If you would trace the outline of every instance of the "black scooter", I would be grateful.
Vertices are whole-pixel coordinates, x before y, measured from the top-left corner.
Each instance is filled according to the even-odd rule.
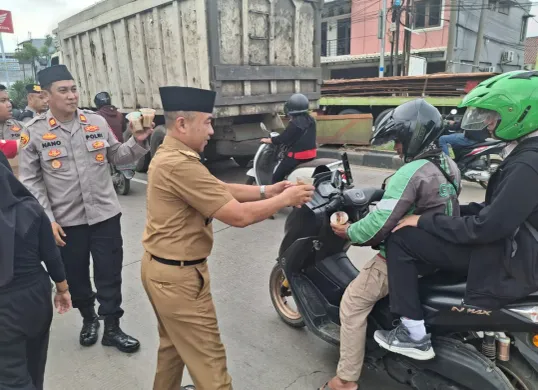
[[[374,330],[392,329],[394,318],[389,309],[388,297],[377,303],[368,319],[367,352],[365,362],[367,367],[385,371],[397,381],[418,390],[451,389],[505,390],[512,389],[538,390],[538,293],[502,309],[493,311],[465,305],[463,299],[466,283],[462,278],[443,271],[421,278],[421,294],[427,327],[432,336],[436,357],[427,361],[418,361],[383,350],[373,339]],[[375,188],[353,189],[353,181],[346,154],[342,157],[344,171],[318,173],[315,177],[316,190],[312,201],[303,207],[293,210],[286,221],[284,238],[279,251],[279,256],[270,277],[270,295],[276,311],[287,324],[298,328],[306,325],[311,332],[328,342],[338,346],[340,333],[339,305],[346,287],[359,273],[346,254],[352,243],[335,235],[330,226],[330,215],[337,211],[346,211],[352,223],[368,215],[369,206],[382,199],[383,191]],[[294,299],[297,309],[290,306],[290,297]]]

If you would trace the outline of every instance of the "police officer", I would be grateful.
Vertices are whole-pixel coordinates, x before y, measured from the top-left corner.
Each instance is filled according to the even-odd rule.
[[[142,261],[142,282],[158,318],[160,343],[154,390],[175,390],[180,386],[185,364],[198,389],[231,390],[231,379],[227,370],[225,350],[220,338],[215,309],[210,291],[210,281],[207,258],[210,254],[213,242],[212,219],[215,218],[231,226],[243,227],[266,219],[284,207],[301,205],[311,199],[313,186],[295,186],[288,182],[259,187],[224,183],[213,176],[200,161],[200,155],[213,132],[211,124],[215,98],[215,92],[195,88],[163,87],[160,91],[167,134],[152,161],[148,172],[147,219],[143,240],[145,251]]]
[[[7,140],[19,140],[23,127],[23,125],[17,121],[13,119],[12,111],[13,107],[11,102],[9,98],[7,88],[3,85],[0,84],[0,139]]]
[[[26,123],[32,119],[35,115],[43,113],[47,111],[48,106],[43,93],[40,86],[35,84],[26,85],[27,97],[27,105],[24,111],[23,111],[18,115],[17,119],[23,123]]]
[[[105,327],[102,344],[116,347],[123,352],[135,352],[139,347],[139,342],[121,331],[119,321],[123,314],[121,307],[121,276],[123,257],[122,241],[120,221],[121,211],[109,172],[108,163],[119,164],[132,163],[147,153],[147,138],[152,131],[148,129],[133,136],[129,141],[122,145],[116,140],[104,118],[92,112],[78,109],[78,94],[75,81],[64,64],[43,69],[37,75],[50,107],[46,113],[35,117],[29,122],[21,137],[20,168],[21,181],[35,196],[44,208],[51,222],[56,241],[60,247],[68,278],[74,306],[80,310],[83,318],[83,326],[80,335],[80,344],[87,347],[97,342],[99,322],[94,307],[95,296],[100,303],[99,316],[104,317]],[[97,291],[96,296],[91,285],[89,268],[91,252],[94,266],[94,280]]]

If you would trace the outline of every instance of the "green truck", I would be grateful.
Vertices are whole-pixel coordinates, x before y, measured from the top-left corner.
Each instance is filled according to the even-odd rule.
[[[324,81],[321,88],[321,97],[317,113],[318,127],[318,140],[320,144],[330,144],[339,145],[343,144],[362,145],[367,145],[371,136],[372,127],[391,109],[407,101],[419,98],[423,98],[436,107],[444,114],[448,114],[452,109],[457,107],[465,95],[481,82],[495,75],[495,73],[481,73],[463,74],[432,74],[417,76],[333,80]]]

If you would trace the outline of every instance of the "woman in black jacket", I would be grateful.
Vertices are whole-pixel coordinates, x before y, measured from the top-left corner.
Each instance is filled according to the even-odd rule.
[[[5,390],[17,389],[22,390],[43,389],[44,375],[48,347],[49,333],[53,312],[52,308],[50,276],[56,283],[56,292],[54,303],[59,313],[66,313],[71,307],[71,299],[60,254],[54,239],[50,222],[41,206],[26,188],[15,178],[5,156],[0,152],[0,385],[0,389]],[[43,269],[42,261],[48,269]]]
[[[273,175],[272,183],[276,183],[282,181],[300,164],[310,161],[315,158],[317,153],[316,138],[316,121],[308,114],[309,102],[307,96],[300,94],[294,94],[286,103],[284,108],[286,113],[289,117],[290,121],[285,131],[280,135],[276,137],[261,139],[261,142],[276,145],[283,145],[285,149],[285,156],[278,166]]]
[[[383,348],[414,358],[421,358],[432,345],[426,333],[418,290],[418,274],[431,269],[446,269],[468,277],[464,304],[491,310],[499,309],[509,303],[525,297],[538,290],[538,111],[535,94],[538,89],[538,79],[536,72],[516,71],[502,74],[482,82],[464,98],[461,106],[468,107],[461,124],[465,131],[481,131],[486,126],[495,138],[510,142],[504,152],[505,158],[489,182],[484,203],[461,206],[461,217],[451,217],[439,214],[418,216],[414,215],[404,218],[388,239],[387,248],[390,305],[393,312],[402,317],[402,324],[391,332],[377,331],[373,337]]]

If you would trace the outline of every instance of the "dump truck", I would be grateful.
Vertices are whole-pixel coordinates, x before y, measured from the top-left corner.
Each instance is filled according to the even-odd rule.
[[[140,108],[149,107],[157,110],[156,129],[150,141],[152,153],[139,162],[139,170],[144,170],[164,137],[164,122],[159,86],[184,86],[211,89],[217,92],[214,125],[215,133],[205,151],[205,160],[233,157],[238,164],[244,166],[251,160],[259,145],[259,139],[265,136],[261,128],[261,122],[270,130],[281,131],[284,125],[278,114],[283,111],[283,103],[294,93],[303,93],[310,99],[312,109],[316,109],[321,92],[320,46],[315,43],[321,41],[321,8],[324,0],[105,0],[59,23],[55,31],[60,49],[53,61],[67,65],[79,86],[81,107],[92,108],[94,96],[101,91],[110,92],[113,104],[126,114]]]

